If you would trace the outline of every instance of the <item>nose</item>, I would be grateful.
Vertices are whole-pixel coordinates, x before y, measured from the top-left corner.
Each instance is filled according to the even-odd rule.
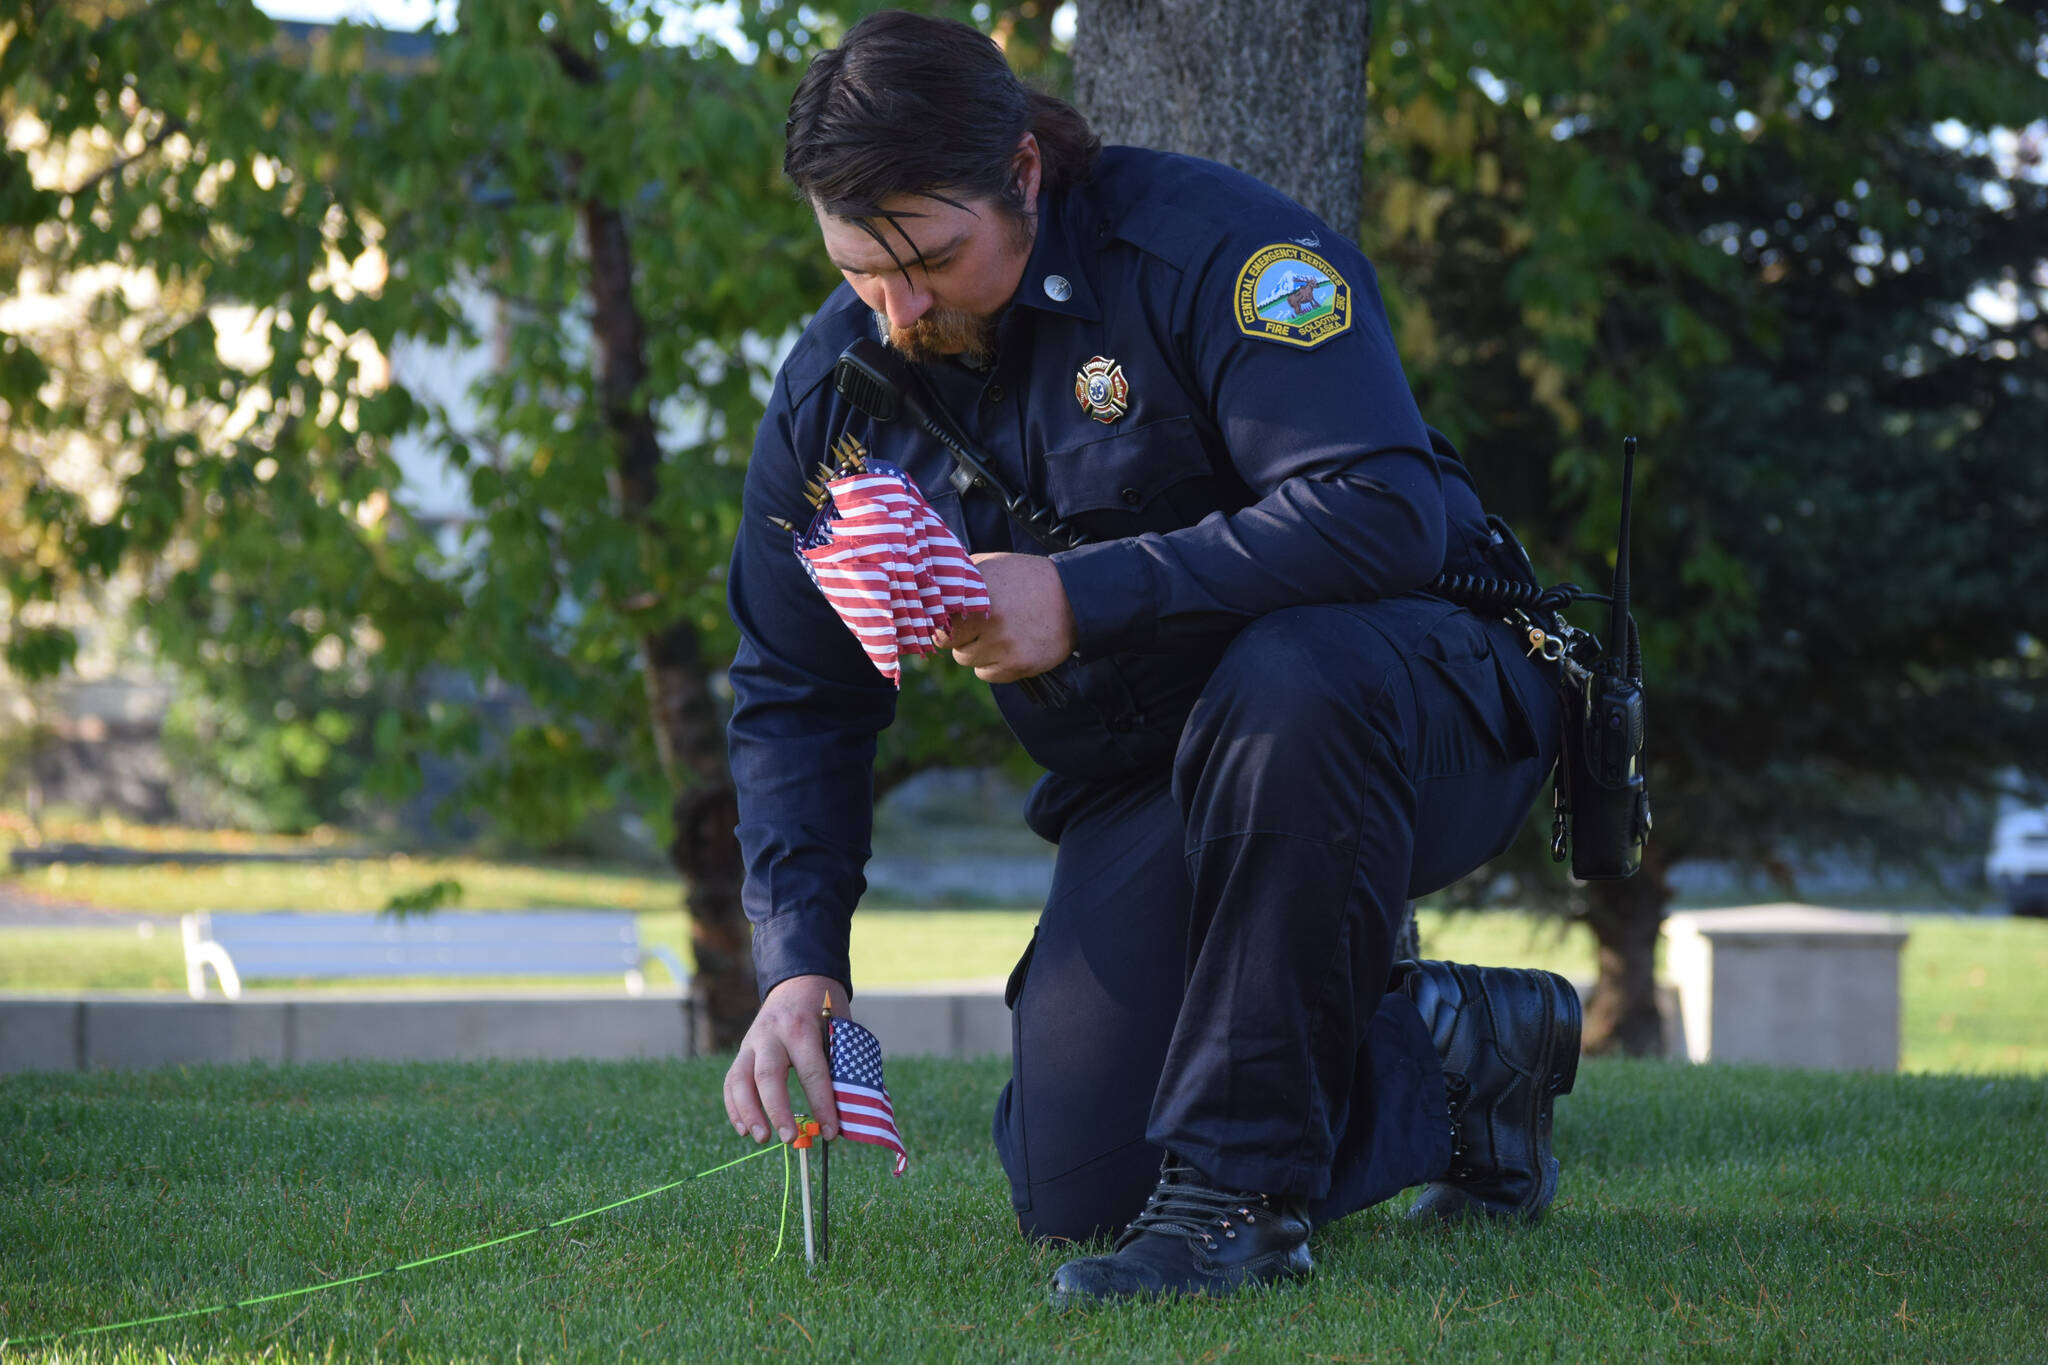
[[[910,328],[931,309],[933,299],[929,290],[898,274],[880,277],[879,286],[881,297],[879,310],[885,314],[893,327]]]

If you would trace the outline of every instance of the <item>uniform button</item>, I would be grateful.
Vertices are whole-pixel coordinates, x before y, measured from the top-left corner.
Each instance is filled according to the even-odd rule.
[[[1125,487],[1120,494],[1122,501],[1127,505],[1135,507],[1142,502],[1142,494],[1134,487]]]
[[[992,382],[987,387],[984,394],[985,401],[993,403],[1002,401],[1003,391],[1001,384]]]

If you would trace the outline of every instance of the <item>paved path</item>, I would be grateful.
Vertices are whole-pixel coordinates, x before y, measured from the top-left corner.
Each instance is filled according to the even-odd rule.
[[[130,911],[105,909],[28,890],[11,880],[0,878],[0,928],[96,927],[113,928],[130,928],[149,921],[161,927],[176,927],[177,916],[151,916]]]

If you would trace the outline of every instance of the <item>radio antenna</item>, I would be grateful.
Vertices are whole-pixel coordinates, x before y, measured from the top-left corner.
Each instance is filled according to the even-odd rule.
[[[1628,670],[1630,618],[1630,601],[1629,567],[1633,472],[1638,440],[1632,435],[1624,438],[1624,461],[1616,558],[1611,595],[1611,618],[1607,660],[1610,673],[1626,674]]]

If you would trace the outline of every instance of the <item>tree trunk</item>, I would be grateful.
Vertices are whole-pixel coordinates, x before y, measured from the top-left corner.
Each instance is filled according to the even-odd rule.
[[[1665,912],[1672,895],[1664,865],[1647,852],[1641,870],[1626,880],[1589,883],[1585,918],[1598,943],[1598,978],[1586,1010],[1581,1049],[1587,1054],[1622,1054],[1641,1057],[1662,1055],[1664,1048],[1663,1024],[1657,1001],[1654,972],[1655,954]]]
[[[1252,174],[1302,203],[1341,233],[1355,238],[1360,220],[1367,50],[1372,22],[1369,0],[1081,0],[1073,49],[1075,103],[1107,143],[1123,143],[1207,157]]]
[[[736,835],[737,802],[726,759],[723,728],[708,686],[709,673],[696,630],[680,622],[641,642],[647,662],[650,708],[686,781],[677,785],[671,809],[675,834],[669,857],[685,882],[696,968],[694,991],[700,1049],[714,1051],[737,1048],[759,1002],[751,955],[751,936],[741,903],[743,865]]]
[[[1286,193],[1344,235],[1356,238],[1362,208],[1366,69],[1373,10],[1368,0],[1081,0],[1072,55],[1075,103],[1104,141],[1190,154],[1228,164]],[[1395,949],[1397,957],[1418,956],[1421,950],[1411,901]]]
[[[683,879],[696,968],[694,988],[700,1050],[736,1047],[756,1009],[756,984],[740,894],[743,872],[736,836],[736,798],[725,757],[723,735],[697,633],[686,621],[645,628],[637,638],[657,757],[673,792],[671,861]],[[594,197],[578,204],[579,219],[589,261],[595,372],[615,455],[611,481],[622,519],[656,557],[663,530],[649,515],[659,493],[661,454],[651,403],[644,391],[647,369],[644,324],[634,299],[632,243],[622,215],[610,204]],[[592,64],[558,43],[553,50],[571,78],[588,84],[601,79]],[[630,605],[658,613],[661,603],[636,600]],[[580,178],[579,158],[570,158],[570,180]]]

